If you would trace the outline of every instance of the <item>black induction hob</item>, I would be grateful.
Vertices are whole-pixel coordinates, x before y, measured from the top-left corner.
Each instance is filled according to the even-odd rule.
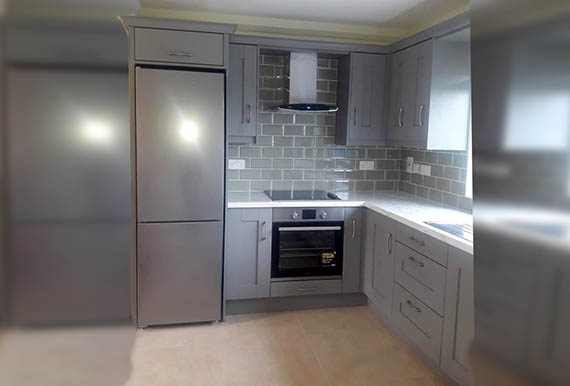
[[[290,200],[341,200],[337,195],[333,193],[320,190],[310,190],[292,191],[278,190],[276,191],[265,191],[265,194],[270,197],[273,201]]]

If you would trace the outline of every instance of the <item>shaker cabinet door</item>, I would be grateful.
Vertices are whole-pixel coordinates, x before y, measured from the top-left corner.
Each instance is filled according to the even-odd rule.
[[[257,133],[257,114],[258,52],[257,46],[234,44],[230,44],[229,53],[229,64],[227,81],[228,87],[228,95],[227,122],[229,141],[231,143],[254,143]]]

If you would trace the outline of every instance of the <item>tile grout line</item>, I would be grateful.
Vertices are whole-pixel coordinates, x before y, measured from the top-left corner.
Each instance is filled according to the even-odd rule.
[[[305,334],[305,332],[300,322],[296,313],[295,312],[294,316],[297,326],[300,330],[302,335],[305,342],[309,348],[319,367],[331,386],[334,386],[334,383],[325,370],[322,364],[310,343]]]

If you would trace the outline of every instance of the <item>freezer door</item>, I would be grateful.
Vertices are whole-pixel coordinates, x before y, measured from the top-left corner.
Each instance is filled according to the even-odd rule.
[[[199,222],[195,223],[155,223],[138,225],[138,326],[163,324],[212,321],[221,319],[222,269],[222,241],[223,229],[222,222]]]
[[[160,221],[182,221],[221,220],[223,213],[224,183],[224,79],[223,73],[136,68],[136,114],[137,202],[139,222]]]

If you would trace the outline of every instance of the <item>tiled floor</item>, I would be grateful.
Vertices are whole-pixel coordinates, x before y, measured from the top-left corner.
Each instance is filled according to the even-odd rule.
[[[327,386],[410,385],[416,386],[439,385],[432,374],[398,344],[366,307],[343,308],[235,316],[229,317],[225,323],[209,325],[159,328],[149,328],[137,332],[132,358],[132,374],[128,386],[192,385],[237,386],[275,386],[288,385]]]

